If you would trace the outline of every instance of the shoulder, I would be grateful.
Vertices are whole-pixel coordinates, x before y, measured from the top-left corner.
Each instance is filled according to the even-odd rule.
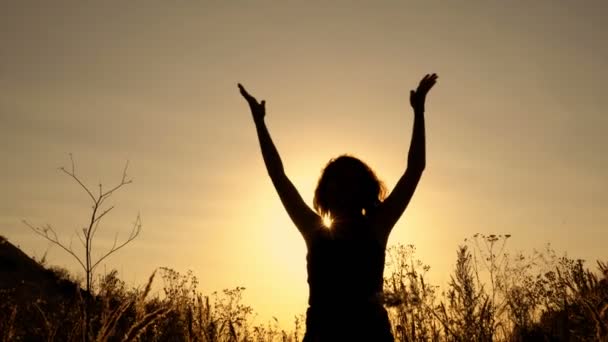
[[[331,238],[331,229],[325,226],[322,221],[320,221],[310,225],[305,230],[301,230],[304,239],[308,247],[317,241],[321,240],[325,240]]]

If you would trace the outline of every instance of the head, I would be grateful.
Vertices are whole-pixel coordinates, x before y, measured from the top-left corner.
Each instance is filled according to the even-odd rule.
[[[321,215],[335,217],[349,215],[359,215],[362,213],[368,213],[383,200],[386,194],[386,190],[384,185],[377,177],[370,167],[357,158],[345,154],[340,157],[330,160],[322,172],[315,192],[313,204],[316,211]]]

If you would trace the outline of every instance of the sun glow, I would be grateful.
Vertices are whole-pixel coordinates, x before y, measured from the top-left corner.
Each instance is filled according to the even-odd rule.
[[[333,220],[329,214],[326,214],[322,216],[322,221],[324,226],[329,229],[331,228],[333,221]]]

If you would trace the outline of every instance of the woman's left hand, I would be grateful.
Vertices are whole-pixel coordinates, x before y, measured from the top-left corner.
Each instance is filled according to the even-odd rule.
[[[410,103],[413,108],[415,112],[424,112],[425,108],[425,102],[426,96],[430,90],[436,82],[438,77],[435,73],[425,75],[419,84],[416,90],[411,90],[410,95]]]

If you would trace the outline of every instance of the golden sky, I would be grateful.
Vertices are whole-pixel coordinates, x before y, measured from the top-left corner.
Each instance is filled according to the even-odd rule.
[[[602,1],[350,1],[96,1],[7,1],[0,5],[0,170],[0,232],[29,253],[40,257],[49,246],[20,223],[23,218],[35,224],[52,224],[66,241],[85,224],[89,208],[86,195],[56,167],[69,165],[68,153],[73,153],[79,174],[90,186],[118,182],[126,159],[130,161],[129,173],[135,182],[111,198],[117,207],[99,235],[100,248],[111,243],[116,231],[124,234],[140,211],[144,226],[140,238],[106,262],[105,269],[117,268],[128,283],[141,284],[157,266],[167,266],[182,272],[191,269],[199,278],[203,292],[241,285],[247,287],[245,300],[259,312],[262,321],[273,315],[284,321],[304,311],[307,295],[304,242],[284,212],[265,171],[248,108],[235,85],[241,81],[254,96],[267,101],[267,123],[283,159],[287,173],[310,205],[319,171],[330,158],[347,152],[367,161],[391,188],[405,168],[413,118],[407,97],[424,73],[437,72],[440,80],[427,99],[427,170],[408,209],[394,230],[389,243],[416,244],[418,256],[431,267],[431,278],[446,280],[458,244],[475,233],[512,234],[510,249],[529,251],[548,243],[574,257],[592,260],[606,257],[605,245],[608,240],[608,126],[606,84],[608,77],[608,2]],[[49,249],[49,262],[76,270],[76,264],[58,248]]]

